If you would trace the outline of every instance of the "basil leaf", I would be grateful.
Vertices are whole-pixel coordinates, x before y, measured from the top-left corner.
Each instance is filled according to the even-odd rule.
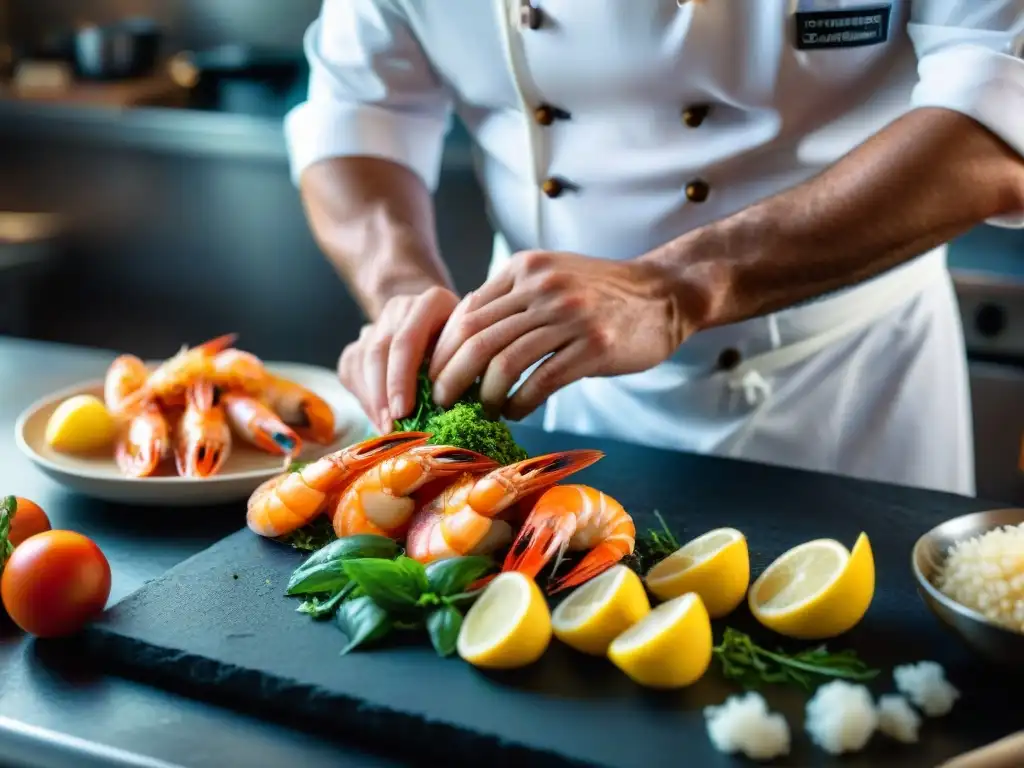
[[[467,556],[446,559],[433,562],[425,569],[429,584],[429,588],[441,596],[451,596],[462,592],[471,584],[495,568],[495,564],[489,557],[475,556]]]
[[[325,563],[310,569],[293,573],[288,583],[286,594],[291,596],[298,595],[312,595],[324,593],[333,593],[341,589],[349,583],[349,578],[343,567],[344,561],[338,560]]]
[[[461,613],[455,608],[449,605],[434,610],[427,616],[426,625],[433,646],[438,654],[443,657],[450,656],[456,649],[457,641],[463,618]]]
[[[425,574],[408,565],[406,561],[411,562],[408,558],[400,558],[394,561],[380,559],[362,558],[344,561],[344,568],[349,577],[371,598],[384,610],[390,612],[406,612],[415,607],[426,585]]]
[[[303,602],[296,611],[307,614],[314,619],[320,619],[329,618],[334,613],[341,602],[351,595],[354,589],[354,584],[350,582],[341,589],[326,600],[321,602],[318,596],[315,596],[310,599]]]
[[[396,558],[394,562],[400,566],[407,577],[417,585],[418,593],[417,598],[421,594],[430,590],[430,584],[423,564],[409,557],[403,555]]]
[[[480,588],[472,591],[460,593],[443,598],[445,604],[454,606],[458,608],[467,607],[473,603],[483,592],[485,588]]]
[[[347,636],[348,642],[341,652],[342,656],[362,645],[366,645],[382,638],[392,629],[392,624],[386,612],[371,597],[365,596],[342,602],[335,617],[340,629]]]
[[[296,573],[307,571],[320,566],[326,563],[355,558],[374,558],[393,559],[398,552],[398,544],[390,538],[374,535],[356,535],[337,539],[315,552],[296,569]]]

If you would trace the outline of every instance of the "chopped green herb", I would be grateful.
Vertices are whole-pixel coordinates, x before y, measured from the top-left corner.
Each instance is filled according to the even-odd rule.
[[[277,539],[282,542],[302,551],[316,551],[326,546],[337,538],[331,522],[326,516],[322,516],[308,525]]]
[[[528,457],[527,452],[516,443],[507,425],[502,421],[489,418],[480,402],[478,385],[474,385],[451,409],[443,409],[434,402],[431,383],[424,369],[419,372],[416,403],[412,415],[396,422],[397,429],[404,431],[422,431],[433,435],[428,442],[437,445],[447,445],[472,450],[487,456],[503,465],[515,463]]]

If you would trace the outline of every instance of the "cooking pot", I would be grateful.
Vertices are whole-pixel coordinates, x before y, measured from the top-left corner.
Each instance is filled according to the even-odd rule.
[[[155,70],[158,60],[162,38],[161,30],[154,21],[143,18],[136,18],[105,25],[90,25],[79,28],[73,37],[74,65],[79,77],[92,80],[110,80],[142,77],[150,74]]]

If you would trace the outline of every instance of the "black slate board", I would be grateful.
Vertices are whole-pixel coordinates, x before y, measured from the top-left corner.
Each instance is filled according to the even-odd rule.
[[[283,597],[284,584],[301,555],[243,530],[185,562],[116,605],[85,634],[86,645],[120,672],[163,686],[354,741],[424,764],[567,766],[590,765],[617,768],[738,765],[741,759],[716,753],[707,737],[701,708],[720,703],[737,689],[720,676],[717,666],[693,688],[661,694],[640,689],[604,661],[585,658],[556,643],[534,668],[501,674],[481,673],[455,658],[439,659],[426,641],[338,656],[344,639],[332,622],[317,623],[294,611],[297,601]],[[1001,737],[1023,724],[1019,709],[1006,701],[1007,677],[974,657],[932,617],[916,594],[908,563],[915,539],[940,520],[991,506],[975,500],[745,463],[656,451],[601,441],[587,441],[606,450],[608,458],[577,477],[619,497],[643,528],[653,523],[652,512],[659,509],[683,540],[723,524],[740,528],[749,538],[755,576],[774,557],[801,541],[830,535],[851,546],[862,529],[872,538],[879,582],[873,604],[863,623],[839,641],[885,671],[873,687],[877,695],[892,690],[891,665],[934,658],[964,694],[951,715],[924,723],[921,744],[908,748],[876,735],[865,752],[837,760],[812,745],[803,730],[804,693],[772,687],[765,691],[771,707],[787,714],[793,736],[793,752],[776,765],[820,766],[935,765],[949,757]],[[585,445],[576,438],[526,433],[523,444],[533,453]],[[758,629],[743,606],[727,622],[771,645],[779,639]]]

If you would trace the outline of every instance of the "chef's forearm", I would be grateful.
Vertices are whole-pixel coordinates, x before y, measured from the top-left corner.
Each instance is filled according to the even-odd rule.
[[[439,254],[435,229],[432,199],[426,187],[415,173],[391,161],[367,157],[345,157],[320,162],[305,170],[300,184],[303,202],[316,240],[370,319],[376,319],[387,300],[397,295],[418,293],[435,286],[452,287],[451,278]]]
[[[902,117],[815,178],[712,225],[694,231],[643,257],[664,270],[677,300],[682,339],[695,330],[736,322],[774,311],[877,275],[885,270],[941,244],[992,217],[1024,210],[1024,160],[1012,149],[978,123],[956,112],[922,108]]]

